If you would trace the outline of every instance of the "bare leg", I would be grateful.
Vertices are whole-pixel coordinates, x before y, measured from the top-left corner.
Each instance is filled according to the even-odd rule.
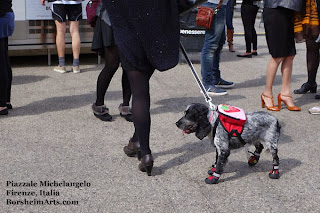
[[[70,21],[70,32],[72,39],[72,44],[73,58],[75,59],[79,59],[80,51],[80,43],[81,43],[79,31],[79,21]]]
[[[295,56],[289,56],[284,59],[282,64],[281,66],[282,80],[281,99],[282,99],[286,102],[288,106],[294,106],[293,99],[287,96],[291,96],[291,78],[292,74],[293,60]],[[283,96],[284,94],[285,96]]]
[[[66,23],[64,22],[60,22],[56,20],[55,19],[56,29],[56,43],[58,55],[58,57],[65,57],[65,39],[66,27]]]
[[[276,73],[280,64],[284,59],[285,58],[274,58],[272,57],[268,65],[266,73],[266,85],[265,89],[263,93],[264,95],[269,97],[273,97],[273,93],[272,90],[274,79],[275,79]],[[267,106],[272,106],[272,99],[268,98],[264,98],[264,100]]]

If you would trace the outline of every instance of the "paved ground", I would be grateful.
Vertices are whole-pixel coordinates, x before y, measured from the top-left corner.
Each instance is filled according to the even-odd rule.
[[[0,118],[0,178],[1,182],[0,205],[0,212],[60,212],[106,213],[113,212],[228,212],[320,212],[320,163],[319,116],[309,114],[308,109],[320,102],[314,99],[312,94],[294,95],[295,103],[302,108],[302,112],[291,112],[284,108],[279,112],[272,112],[279,120],[282,126],[279,150],[281,178],[277,180],[268,179],[268,173],[271,168],[271,154],[263,151],[260,162],[253,168],[248,167],[245,151],[239,150],[233,151],[219,185],[208,185],[204,183],[207,171],[214,160],[214,149],[207,138],[200,142],[194,135],[183,135],[174,123],[183,115],[184,107],[193,102],[205,103],[187,65],[183,64],[163,73],[156,72],[151,80],[151,90],[152,98],[151,111],[152,115],[151,146],[155,159],[155,165],[152,178],[138,171],[138,161],[134,158],[128,158],[122,151],[133,131],[133,126],[120,117],[117,108],[121,101],[121,71],[117,72],[106,96],[106,103],[114,117],[114,122],[102,122],[94,117],[90,107],[95,99],[96,80],[102,65],[95,65],[95,58],[82,58],[82,74],[59,74],[52,71],[53,67],[48,67],[44,57],[28,57],[22,62],[13,58],[13,74],[12,103],[14,107],[9,116]],[[221,69],[223,78],[237,83],[227,96],[213,98],[214,104],[225,103],[241,107],[248,111],[266,110],[261,108],[260,95],[264,88],[266,67],[270,57],[267,48],[264,36],[258,36],[258,56],[251,59],[241,59],[224,49],[222,55]],[[306,81],[305,44],[298,44],[292,79],[292,89],[297,88]],[[6,205],[19,200],[25,203],[24,199],[38,203],[46,199],[53,204],[63,200],[78,201],[80,205]],[[89,182],[90,186],[78,188],[72,187],[40,186],[40,181],[59,182]],[[237,53],[244,52],[244,36],[236,36],[234,42]],[[281,82],[280,70],[275,80],[274,97],[280,92]],[[11,182],[34,182],[38,186],[31,187],[13,186]],[[235,18],[236,32],[242,33],[241,19]],[[40,190],[49,191],[53,190],[50,196],[42,196]],[[34,196],[23,196],[23,192],[34,192]],[[200,72],[200,64],[195,64],[195,68]],[[263,28],[256,27],[258,31],[263,32]],[[199,56],[193,55],[194,60]],[[21,194],[11,195],[16,192]]]

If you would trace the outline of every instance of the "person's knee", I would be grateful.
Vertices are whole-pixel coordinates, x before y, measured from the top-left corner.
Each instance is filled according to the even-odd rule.
[[[78,35],[79,33],[79,22],[73,21],[71,21],[70,24],[70,32],[71,36],[74,35]]]
[[[284,61],[285,58],[284,57],[281,57],[277,58],[273,58],[274,62],[278,64],[279,64]]]

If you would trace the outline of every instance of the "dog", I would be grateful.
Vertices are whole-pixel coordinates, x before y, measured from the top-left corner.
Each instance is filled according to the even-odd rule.
[[[246,120],[243,127],[241,137],[231,137],[221,123],[219,117],[217,110],[212,110],[203,104],[197,103],[193,103],[186,108],[184,116],[176,122],[176,126],[184,132],[182,133],[195,133],[195,136],[201,140],[207,136],[216,148],[216,161],[211,170],[208,172],[210,176],[204,181],[208,184],[217,184],[230,154],[230,150],[242,147],[246,144],[255,145],[255,150],[253,154],[249,159],[248,164],[253,167],[259,160],[260,154],[264,148],[261,142],[263,141],[272,154],[273,160],[273,168],[268,175],[272,179],[277,179],[280,177],[279,170],[278,143],[280,135],[280,129],[281,127],[276,117],[267,112],[260,111],[256,112],[246,113]],[[208,121],[210,116],[213,121]]]

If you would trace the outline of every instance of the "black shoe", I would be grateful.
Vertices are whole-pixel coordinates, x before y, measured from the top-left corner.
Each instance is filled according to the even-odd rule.
[[[320,93],[318,93],[315,95],[315,99],[320,99]]]
[[[7,109],[13,109],[12,105],[10,104],[6,104]]]
[[[303,94],[308,92],[309,90],[311,94],[312,93],[316,93],[317,89],[317,83],[316,83],[312,85],[307,82],[308,83],[305,83],[302,85],[300,89],[298,89],[294,90],[294,94]]]
[[[251,53],[249,54],[238,54],[237,57],[243,57],[248,58],[252,58],[252,54]]]
[[[96,106],[95,102],[93,105],[92,103],[92,108],[94,115],[98,118],[103,121],[112,121],[112,117],[109,113],[109,109],[104,105],[100,106]]]
[[[139,141],[133,142],[132,142],[130,138],[128,145],[123,148],[124,153],[128,156],[131,157],[133,157],[138,156],[138,160],[142,159],[141,158],[140,145]]]
[[[259,54],[256,52],[251,52],[252,55],[257,56]]]
[[[0,111],[0,115],[8,115],[8,109],[6,108]]]
[[[140,171],[145,172],[146,172],[148,176],[151,176],[151,174],[153,166],[154,161],[152,155],[150,154],[148,154],[144,156],[143,157],[141,160],[141,164],[140,162],[139,167]]]
[[[123,106],[123,104],[120,104],[118,108],[120,113],[120,116],[126,119],[127,121],[132,122],[133,122],[133,116],[132,118],[131,108],[128,106]]]

